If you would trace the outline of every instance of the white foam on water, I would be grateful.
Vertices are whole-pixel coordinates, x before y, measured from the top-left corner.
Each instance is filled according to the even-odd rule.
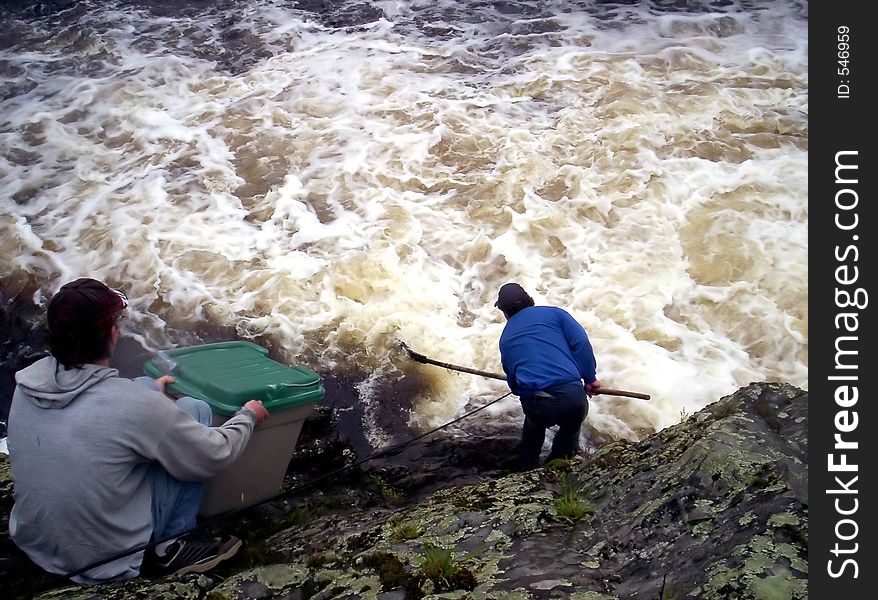
[[[374,416],[380,390],[409,372],[423,379],[409,420],[418,427],[434,426],[460,413],[467,402],[505,394],[504,383],[409,363],[398,350],[399,339],[435,359],[500,373],[497,343],[504,321],[493,305],[500,284],[517,280],[541,303],[561,305],[581,322],[591,336],[603,385],[649,393],[652,401],[595,396],[587,422],[601,437],[638,439],[755,380],[783,380],[807,388],[807,22],[794,2],[719,14],[650,13],[645,5],[625,6],[603,19],[548,3],[553,28],[523,33],[540,19],[532,15],[502,22],[432,21],[438,35],[419,34],[412,17],[434,5],[437,16],[448,3],[380,2],[385,18],[354,27],[330,27],[279,2],[245,3],[234,27],[264,44],[265,56],[236,69],[222,69],[223,53],[210,53],[222,28],[213,20],[159,18],[138,12],[95,8],[77,47],[49,41],[0,52],[8,81],[36,86],[0,102],[0,185],[7,192],[0,220],[0,271],[34,278],[48,294],[73,277],[89,275],[125,289],[139,341],[153,348],[166,347],[164,326],[207,319],[235,327],[243,336],[267,336],[293,360],[309,360],[317,371],[358,372],[368,437],[377,445],[388,440]],[[506,399],[483,418],[520,419],[517,401]]]

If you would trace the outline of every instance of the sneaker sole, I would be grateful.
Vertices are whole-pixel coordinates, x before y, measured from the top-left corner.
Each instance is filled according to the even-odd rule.
[[[213,568],[223,560],[230,558],[236,554],[242,544],[241,540],[239,538],[232,546],[223,553],[216,556],[205,562],[185,566],[173,573],[173,576],[180,576],[189,573],[198,573],[205,572]]]

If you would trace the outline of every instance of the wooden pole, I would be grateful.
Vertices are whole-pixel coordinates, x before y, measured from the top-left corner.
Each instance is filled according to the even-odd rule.
[[[430,364],[452,370],[481,376],[506,381],[507,379],[505,375],[475,369],[451,364],[431,359],[420,353],[416,352],[408,346],[405,342],[401,342],[401,345],[411,359],[424,364]],[[649,395],[641,393],[615,389],[600,387],[593,392],[593,396],[598,394],[629,397],[646,400],[650,399]]]

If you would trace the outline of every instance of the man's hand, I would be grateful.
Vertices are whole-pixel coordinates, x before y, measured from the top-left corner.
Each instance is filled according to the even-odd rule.
[[[264,407],[261,401],[253,399],[255,400],[250,400],[243,405],[243,407],[251,410],[255,413],[256,417],[256,425],[258,425],[265,421],[268,417],[269,413]]]
[[[587,396],[592,396],[599,392],[597,391],[602,385],[599,380],[595,380],[594,382],[590,383],[585,386]]]
[[[164,375],[154,380],[155,384],[162,393],[165,393],[165,388],[167,384],[171,384],[175,382],[175,378],[170,375]],[[169,395],[168,396],[171,401],[175,401],[175,399]]]

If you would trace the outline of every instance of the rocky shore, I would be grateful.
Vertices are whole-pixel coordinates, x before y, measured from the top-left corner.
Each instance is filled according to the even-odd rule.
[[[237,556],[207,574],[154,580],[144,578],[87,589],[44,574],[19,553],[6,536],[12,489],[6,457],[0,457],[0,575],[7,598],[182,598],[220,600],[294,599],[509,599],[568,598],[580,600],[675,599],[716,599],[791,600],[807,598],[808,519],[807,468],[808,392],[786,384],[753,383],[689,416],[684,421],[637,442],[613,441],[589,455],[524,472],[511,472],[509,458],[516,431],[487,432],[462,439],[436,434],[398,451],[346,470],[353,457],[333,435],[327,414],[307,420],[285,486],[296,492],[211,525],[241,535],[246,545]],[[335,468],[342,472],[315,485],[303,484]]]

